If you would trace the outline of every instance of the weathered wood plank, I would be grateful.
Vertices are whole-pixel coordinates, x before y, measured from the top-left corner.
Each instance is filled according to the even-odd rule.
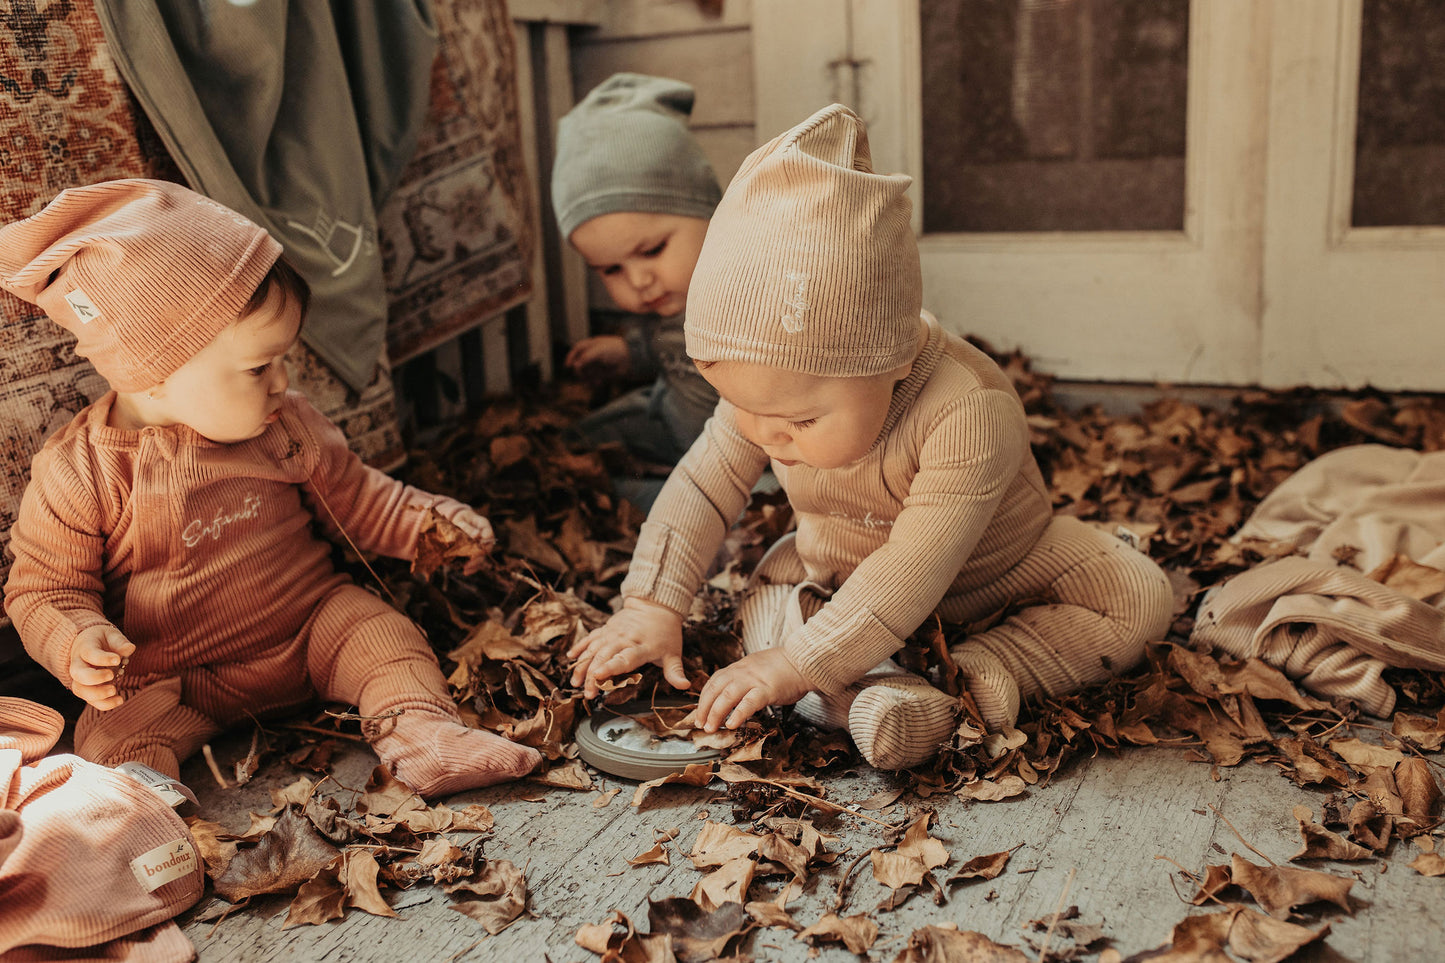
[[[1318,807],[1323,794],[1297,788],[1268,768],[1248,764],[1211,779],[1211,767],[1187,760],[1179,750],[1138,750],[1076,762],[1046,786],[1032,788],[1026,797],[999,803],[966,803],[948,795],[922,801],[938,810],[934,833],[949,848],[953,862],[934,873],[942,881],[966,859],[1019,846],[1000,878],[952,886],[942,907],[919,894],[891,913],[873,912],[888,891],[874,880],[866,858],[854,873],[841,914],[870,913],[883,929],[872,958],[891,960],[918,926],[950,921],[1004,943],[1022,945],[1023,928],[1063,905],[1078,905],[1081,921],[1101,925],[1120,951],[1129,954],[1164,943],[1174,923],[1192,912],[1170,884],[1176,868],[1154,856],[1165,855],[1195,873],[1237,851],[1259,864],[1214,810],[1228,819],[1251,844],[1282,865],[1300,844],[1290,808],[1299,803]],[[647,900],[688,894],[701,875],[686,858],[705,818],[731,823],[731,806],[719,790],[660,787],[638,811],[629,806],[632,783],[605,782],[624,789],[603,809],[592,806],[597,792],[569,792],[525,783],[460,794],[450,804],[485,803],[496,817],[495,831],[483,841],[483,854],[525,866],[532,914],[495,937],[449,908],[450,899],[435,886],[387,895],[402,919],[375,918],[353,909],[338,922],[283,930],[287,899],[270,897],[217,924],[181,918],[203,961],[341,960],[370,963],[399,959],[514,960],[592,961],[597,958],[575,946],[574,933],[583,924],[605,922],[615,908],[646,930]],[[1430,927],[1440,905],[1443,881],[1423,878],[1406,867],[1414,849],[1406,845],[1390,862],[1314,867],[1346,875],[1358,869],[1357,915],[1325,914],[1334,927],[1326,949],[1304,958],[1385,961],[1431,958],[1438,935]],[[834,847],[847,851],[789,906],[804,926],[833,910],[837,885],[852,859],[883,843],[884,832],[873,822],[844,816],[827,827],[843,837]],[[185,773],[204,802],[204,815],[240,829],[249,810],[269,807],[268,790],[292,782],[298,773],[274,762],[244,789],[221,791],[198,760]],[[826,779],[833,801],[854,805],[894,783],[892,776],[866,769]],[[784,930],[755,932],[748,944],[760,959],[801,963],[812,958],[806,945]],[[336,782],[359,790],[376,761],[359,745],[336,764]],[[676,829],[669,866],[629,867],[625,861],[651,848],[659,833]],[[897,823],[921,801],[906,795],[892,810],[868,815]],[[815,958],[842,961],[857,958],[833,944]],[[218,750],[223,759],[238,757],[246,747],[240,742]],[[1186,898],[1193,887],[1175,877]]]

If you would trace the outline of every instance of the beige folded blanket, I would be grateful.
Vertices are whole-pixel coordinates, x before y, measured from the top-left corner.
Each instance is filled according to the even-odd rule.
[[[1395,691],[1380,678],[1385,666],[1445,671],[1445,613],[1440,604],[1445,593],[1445,452],[1425,453],[1376,445],[1361,445],[1335,450],[1304,466],[1263,500],[1234,538],[1238,541],[1258,539],[1292,543],[1301,555],[1278,559],[1234,576],[1204,597],[1191,638],[1240,658],[1255,656],[1278,668],[1318,695],[1351,697],[1372,715],[1387,716],[1394,710]]]

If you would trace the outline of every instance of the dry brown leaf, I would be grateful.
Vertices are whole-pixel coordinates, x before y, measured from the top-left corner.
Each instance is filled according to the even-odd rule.
[[[803,928],[791,915],[786,909],[772,902],[751,901],[746,904],[745,908],[751,918],[761,926],[777,928],[786,928],[796,932]]]
[[[1384,851],[1388,845],[1393,831],[1394,817],[1387,813],[1382,813],[1370,799],[1364,799],[1355,803],[1346,817],[1346,824],[1349,828],[1349,835],[1356,841],[1377,853]]]
[[[325,840],[297,806],[291,805],[283,809],[272,828],[262,836],[254,847],[238,850],[220,875],[213,877],[213,885],[217,894],[231,902],[238,902],[250,896],[266,893],[292,892],[327,866],[338,854],[336,848]]]
[[[615,787],[605,791],[599,791],[597,795],[592,802],[592,806],[597,809],[604,808],[621,792],[621,787]]]
[[[1264,915],[1246,907],[1238,907],[1229,911],[1233,914],[1228,931],[1228,945],[1230,950],[1249,963],[1281,963],[1306,945],[1323,939],[1332,930],[1328,922],[1315,930]]]
[[[484,805],[477,803],[467,805],[463,810],[452,810],[451,832],[490,832],[494,826],[494,817],[490,810]]]
[[[191,816],[185,820],[199,853],[206,865],[208,875],[213,877],[222,871],[237,851],[237,844],[228,838],[229,835],[221,824]]]
[[[697,763],[688,765],[681,773],[672,773],[639,784],[634,792],[630,805],[639,807],[649,792],[658,786],[670,784],[679,784],[697,787],[705,786],[712,780],[714,773],[714,763]]]
[[[1006,867],[1013,850],[1007,850],[1002,852],[974,857],[963,864],[946,880],[950,884],[969,879],[991,880],[1000,875]]]
[[[477,898],[457,898],[450,907],[478,922],[492,935],[502,932],[526,911],[527,889],[521,870],[507,859],[488,860],[469,877],[443,886],[444,891],[455,897],[459,893],[471,894]]]
[[[273,806],[278,810],[290,804],[295,804],[304,808],[312,795],[315,783],[308,779],[303,777],[280,789],[276,789],[269,792]]]
[[[1398,553],[1383,562],[1365,576],[1416,600],[1429,600],[1445,591],[1445,572],[1440,569],[1418,563],[1408,555]]]
[[[652,848],[645,852],[627,860],[628,864],[634,867],[657,864],[670,865],[670,854],[663,842],[658,842]]]
[[[867,953],[877,938],[879,928],[876,923],[863,914],[842,918],[828,912],[812,925],[798,932],[794,939],[805,940],[815,945],[819,942],[842,942],[849,951],[861,955]]]
[[[436,570],[451,562],[458,562],[457,568],[463,568],[475,558],[489,558],[492,546],[473,537],[449,520],[441,516],[432,508],[427,508],[420,526],[416,549],[410,571],[413,576],[422,581],[428,581]]]
[[[756,871],[756,863],[749,857],[739,857],[728,862],[704,876],[694,886],[688,897],[709,913],[728,901],[744,904],[748,901],[747,895]]]
[[[1437,824],[1442,795],[1428,761],[1422,758],[1411,756],[1395,767],[1394,777],[1403,807],[1403,816],[1414,824],[1412,833],[1405,833],[1401,822],[1396,822],[1403,834],[1407,835],[1428,830]]]
[[[339,918],[344,915],[345,889],[339,878],[343,858],[339,855],[309,879],[300,885],[295,896],[289,905],[287,917],[282,926],[283,930],[299,925],[316,924]]]
[[[1392,722],[1392,733],[1415,744],[1424,751],[1431,752],[1440,750],[1445,742],[1445,708],[1442,708],[1435,719],[1396,712]]]
[[[902,840],[897,847],[897,853],[917,859],[929,870],[946,864],[950,860],[950,855],[941,842],[928,833],[928,826],[932,818],[932,812],[927,812],[909,825]]]
[[[712,869],[738,858],[752,855],[757,851],[760,841],[760,837],[729,825],[705,821],[698,834],[689,857],[696,869]]]
[[[979,801],[997,801],[1021,795],[1026,791],[1027,787],[1022,778],[1015,775],[1005,775],[997,780],[979,779],[962,786],[954,793],[959,799]]]
[[[1315,823],[1312,810],[1305,806],[1295,806],[1293,810],[1303,842],[1302,848],[1289,858],[1293,861],[1305,859],[1330,859],[1344,861],[1355,861],[1373,858],[1374,854],[1371,850],[1351,842]]]
[[[1392,767],[1404,760],[1405,754],[1399,750],[1364,742],[1356,738],[1331,740],[1328,748],[1350,765],[1363,772],[1372,767]]]
[[[689,899],[670,898],[657,901],[649,900],[649,926],[653,935],[668,934],[672,936],[674,953],[680,963],[705,963],[721,958],[729,945],[752,929],[753,924],[741,902],[727,902],[710,911],[705,911]]]
[[[997,943],[975,931],[961,931],[950,925],[929,925],[911,932],[907,947],[894,958],[893,963],[1031,963],[1029,956],[1014,947]]]
[[[1445,857],[1438,853],[1432,852],[1421,852],[1407,865],[1421,875],[1429,877],[1438,877],[1445,876]]]
[[[582,762],[576,759],[570,759],[558,765],[554,765],[542,772],[528,778],[532,781],[553,787],[581,791],[591,790],[594,784],[591,776]]]
[[[919,859],[894,852],[885,852],[877,848],[869,852],[874,877],[879,883],[893,890],[906,886],[918,886],[929,870]]]
[[[1251,863],[1234,853],[1231,864],[1231,877],[1233,882],[1248,891],[1269,914],[1277,919],[1287,919],[1296,907],[1322,901],[1335,904],[1347,913],[1353,913],[1348,894],[1356,881],[1326,873],[1290,867],[1271,866],[1263,867]]]
[[[399,780],[384,766],[377,766],[372,770],[363,794],[356,802],[357,812],[382,816],[402,815],[410,811],[428,808],[425,803],[412,788]]]
[[[391,917],[398,916],[381,895],[377,880],[380,867],[373,855],[365,849],[351,848],[344,852],[341,880],[345,888],[347,906],[354,906],[372,915]]]
[[[1194,905],[1201,905],[1218,899],[1218,894],[1233,884],[1229,867],[1221,864],[1206,865],[1204,880],[1198,880],[1198,891],[1189,901]]]

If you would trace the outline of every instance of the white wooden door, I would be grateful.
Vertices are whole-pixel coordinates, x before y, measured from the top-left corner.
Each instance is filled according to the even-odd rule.
[[[923,153],[956,108],[930,91],[924,53],[949,43],[935,12],[949,3],[917,0],[753,0],[757,135],[766,139],[835,99],[850,104],[868,121],[876,168],[911,173],[927,305],[952,329],[981,336],[998,348],[1022,347],[1041,369],[1069,379],[1124,381],[1445,389],[1445,328],[1427,320],[1439,310],[1445,232],[1436,227],[1354,227],[1351,217],[1361,25],[1384,0],[1196,0],[1176,7],[1187,47],[1182,172],[1176,171],[1175,213],[1146,228],[1009,229],[1006,212],[984,226],[961,229],[930,216],[928,172],[945,171],[952,159]],[[1136,206],[1148,221],[1152,197],[1131,193],[1153,168],[1112,161],[1101,153],[1093,166],[1043,163],[1023,183],[1067,188],[1072,178],[1118,196],[1126,218]],[[1016,0],[1011,41],[1066,14],[1086,51],[1118,0]],[[1032,91],[1036,99],[1049,96],[1048,82],[1075,84],[1094,96],[1097,78],[1065,70]],[[1143,23],[1147,41],[1167,45],[1169,25]],[[978,0],[954,0],[954,8],[976,14]],[[1013,122],[1024,106],[1014,77]]]
[[[1445,123],[1438,92],[1443,83],[1421,72],[1421,62],[1445,40],[1445,4],[1410,4],[1392,0],[1274,0],[1273,65],[1271,70],[1267,214],[1264,253],[1266,298],[1262,323],[1262,374],[1265,384],[1359,387],[1368,384],[1385,389],[1445,390],[1445,231],[1444,185],[1430,171],[1445,172],[1445,149],[1429,125]],[[1362,37],[1374,39],[1372,55],[1362,60]],[[1410,88],[1398,85],[1397,76],[1412,77]]]

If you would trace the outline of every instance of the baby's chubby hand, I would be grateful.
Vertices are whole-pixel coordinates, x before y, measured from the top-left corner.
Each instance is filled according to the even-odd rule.
[[[80,632],[72,644],[69,670],[72,691],[89,705],[102,711],[118,708],[124,700],[113,683],[124,670],[124,662],[136,651],[136,646],[112,625],[104,624],[90,627]]]
[[[478,541],[486,544],[488,551],[495,545],[495,532],[487,519],[469,508],[463,507],[455,512],[448,520],[462,530],[465,534]],[[477,556],[467,560],[462,569],[462,575],[471,575],[480,570],[486,563],[485,557]]]
[[[780,648],[769,648],[748,655],[713,674],[700,694],[697,708],[692,715],[694,726],[713,733],[724,725],[732,730],[739,727],[758,711],[768,706],[795,703],[813,688]]]
[[[599,693],[599,683],[648,663],[659,664],[668,683],[680,690],[686,690],[690,685],[682,664],[682,618],[670,609],[652,602],[628,597],[621,609],[567,651],[567,657],[576,660],[571,677],[571,686],[584,686],[584,697],[591,699]]]

